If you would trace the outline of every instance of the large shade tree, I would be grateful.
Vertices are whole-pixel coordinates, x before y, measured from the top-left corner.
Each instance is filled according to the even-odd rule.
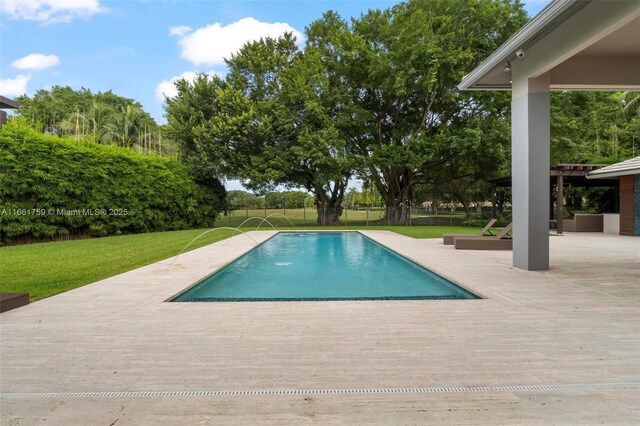
[[[383,11],[374,10],[342,27],[346,37],[355,39],[338,59],[347,82],[358,131],[353,138],[351,147],[360,160],[361,174],[375,184],[386,205],[389,223],[401,223],[407,219],[414,185],[469,176],[469,169],[461,166],[470,164],[472,159],[479,159],[483,166],[493,168],[503,157],[503,147],[508,137],[508,128],[499,126],[506,134],[491,131],[494,126],[486,124],[505,120],[508,113],[508,98],[503,94],[460,93],[456,88],[462,77],[524,23],[526,16],[519,1],[463,0],[410,0]],[[311,26],[337,18],[332,13]],[[477,173],[478,166],[474,165],[471,173]]]
[[[225,177],[232,178],[240,177],[237,172],[240,168],[240,154],[244,155],[244,150],[240,145],[244,141],[255,116],[250,104],[240,91],[236,90],[218,76],[199,74],[192,83],[184,79],[176,81],[177,97],[166,99],[165,108],[168,123],[165,127],[165,135],[178,144],[181,158],[200,182],[216,184]]]
[[[246,44],[239,52],[227,60],[229,72],[225,81],[217,77],[198,76],[193,83],[183,80],[177,81],[178,96],[165,102],[168,121],[167,135],[180,143],[183,158],[199,176],[210,176],[242,179],[246,187],[264,192],[279,186],[294,188],[302,187],[316,196],[319,224],[336,224],[341,214],[345,191],[354,167],[348,146],[348,139],[340,123],[347,120],[339,98],[343,95],[340,78],[325,65],[323,53],[312,46],[301,53],[291,33],[277,39],[267,38]]]
[[[293,36],[288,34],[278,39],[264,39],[247,44],[235,55],[227,61],[229,68],[228,82],[241,91],[251,103],[254,114],[253,124],[243,144],[244,151],[242,175],[249,187],[262,190],[279,185],[287,187],[301,187],[314,194],[317,199],[318,224],[337,224],[342,211],[342,205],[347,184],[354,168],[348,147],[348,141],[340,122],[345,120],[345,111],[341,108],[342,84],[327,64],[321,50],[308,45],[304,52],[299,51]],[[308,29],[307,36],[313,37],[313,29]]]

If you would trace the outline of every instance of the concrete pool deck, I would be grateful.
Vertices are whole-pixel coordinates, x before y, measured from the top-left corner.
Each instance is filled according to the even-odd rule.
[[[574,423],[636,424],[640,422],[640,254],[640,238],[593,234],[569,234],[550,238],[552,269],[545,272],[527,272],[511,268],[511,251],[458,251],[437,239],[417,240],[387,231],[361,231],[365,235],[451,279],[482,296],[483,300],[196,303],[164,303],[167,299],[252,248],[256,242],[242,235],[183,254],[169,271],[169,259],[0,314],[0,418],[2,424],[101,424],[229,424],[292,423],[509,424]],[[274,232],[250,232],[255,241],[266,241]],[[203,391],[236,391],[208,397]],[[194,391],[193,395],[171,395],[170,391]],[[342,389],[359,389],[351,394],[330,393]],[[82,392],[119,392],[112,396]],[[130,392],[157,391],[147,396]],[[445,388],[411,391],[406,388]],[[256,391],[283,391],[272,395]],[[69,392],[73,395],[44,395]]]

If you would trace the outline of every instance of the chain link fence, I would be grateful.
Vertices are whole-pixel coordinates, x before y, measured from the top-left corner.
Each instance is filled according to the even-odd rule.
[[[276,209],[243,209],[231,210],[225,214],[221,214],[216,223],[217,226],[238,227],[242,226],[268,229],[272,227],[323,226],[391,226],[395,225],[410,226],[427,226],[431,225],[450,226],[459,226],[470,220],[488,220],[491,216],[491,207],[474,208],[468,213],[462,208],[430,209],[422,207],[399,207],[395,208],[375,207],[357,207],[343,209],[337,224],[331,222],[321,209],[319,216],[317,207],[310,207],[291,209],[284,208]]]

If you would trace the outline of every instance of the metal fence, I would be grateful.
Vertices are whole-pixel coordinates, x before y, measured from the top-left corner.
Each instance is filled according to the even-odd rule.
[[[451,208],[434,210],[422,207],[400,208],[369,207],[355,208],[344,208],[337,224],[326,221],[327,216],[323,214],[318,214],[316,207],[304,207],[306,208],[289,209],[285,208],[277,209],[240,209],[221,214],[216,223],[219,226],[225,226],[236,227],[243,226],[268,229],[272,227],[321,226],[378,226],[407,225],[411,226],[438,225],[462,225],[470,219],[489,219],[492,208],[473,209],[468,217],[463,208]],[[402,219],[394,222],[393,217]]]

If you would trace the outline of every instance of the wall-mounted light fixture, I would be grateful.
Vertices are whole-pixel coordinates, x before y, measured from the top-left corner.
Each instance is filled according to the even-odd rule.
[[[509,72],[511,71],[511,65],[509,61],[507,61],[504,68],[504,72],[508,73]]]

